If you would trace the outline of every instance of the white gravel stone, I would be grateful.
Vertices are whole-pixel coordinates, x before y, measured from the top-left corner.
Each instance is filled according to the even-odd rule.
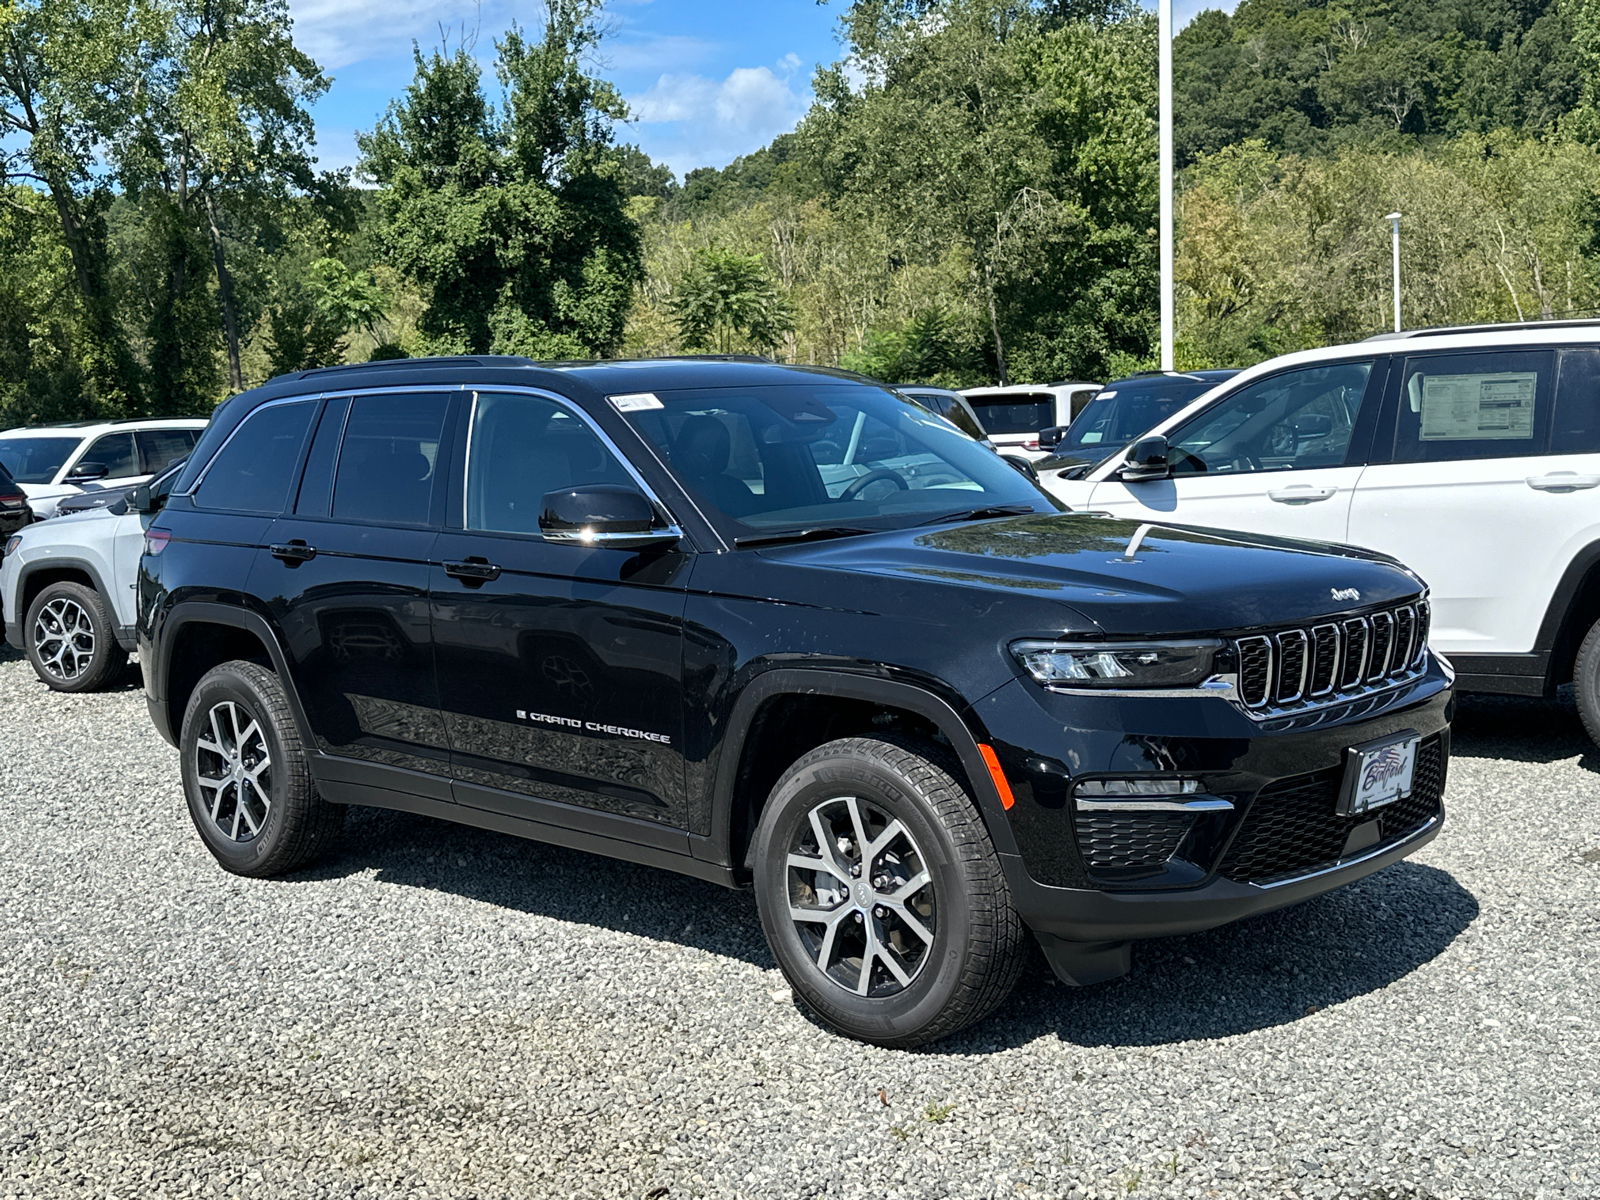
[[[150,728],[134,671],[110,694],[56,697],[9,650],[0,654],[0,1198],[21,1197],[778,1197],[1290,1197],[1311,1200],[1600,1197],[1600,805],[1595,784],[1600,761],[1567,705],[1471,699],[1461,705],[1444,834],[1413,860],[1303,907],[1216,931],[1137,947],[1130,977],[1092,990],[1064,989],[1038,963],[997,1016],[963,1035],[917,1053],[881,1051],[827,1033],[795,1003],[764,946],[751,897],[673,875],[406,815],[355,809],[335,859],[294,879],[250,882],[222,873],[194,835],[182,802],[175,754]]]

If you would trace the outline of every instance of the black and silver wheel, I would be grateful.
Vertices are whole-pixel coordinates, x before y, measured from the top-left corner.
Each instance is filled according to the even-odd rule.
[[[331,847],[343,822],[343,807],[325,802],[316,791],[283,685],[276,674],[255,662],[233,661],[214,668],[199,681],[187,705],[180,738],[183,780],[191,818],[207,847],[225,869],[236,874],[261,877],[288,873],[312,863]]]
[[[25,619],[26,645],[29,659],[39,678],[54,690],[72,693],[100,688],[126,665],[128,655],[115,640],[113,620],[106,602],[94,588],[79,583],[63,582],[45,587],[32,602]]]
[[[1600,622],[1596,622],[1588,632],[1580,646],[1574,665],[1573,683],[1576,703],[1585,729],[1592,740],[1600,745]]]
[[[820,747],[795,763],[774,788],[755,835],[755,889],[763,927],[776,959],[795,991],[827,1024],[853,1037],[887,1046],[908,1047],[935,1040],[983,1018],[1007,997],[1024,963],[1025,931],[1013,907],[996,854],[955,758],[936,745],[888,737],[843,739]]]

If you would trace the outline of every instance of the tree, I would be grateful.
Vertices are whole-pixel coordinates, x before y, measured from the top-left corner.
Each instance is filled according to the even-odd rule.
[[[420,327],[429,348],[442,352],[517,353],[545,359],[606,355],[620,342],[633,287],[640,275],[640,246],[611,142],[613,125],[626,111],[611,86],[584,73],[580,62],[598,41],[593,0],[548,0],[541,40],[529,43],[515,26],[497,45],[496,72],[505,97],[498,111],[485,100],[476,63],[463,47],[425,57],[417,50],[415,80],[372,132],[361,136],[362,170],[382,186],[379,203],[386,225],[380,240],[385,258],[423,292],[428,305]]]
[[[701,251],[681,282],[672,302],[683,341],[691,348],[731,354],[739,340],[761,351],[771,351],[794,326],[793,310],[775,284],[761,255],[744,255],[713,247]]]

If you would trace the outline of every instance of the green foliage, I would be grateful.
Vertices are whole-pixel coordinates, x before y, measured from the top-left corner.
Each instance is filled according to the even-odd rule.
[[[550,0],[541,41],[529,43],[515,27],[497,45],[496,71],[506,95],[500,112],[485,100],[476,63],[465,50],[416,56],[416,79],[375,130],[359,138],[365,173],[380,183],[381,251],[388,262],[422,292],[427,306],[419,326],[425,350],[441,352],[508,353],[546,359],[605,355],[620,342],[633,287],[640,274],[638,229],[628,215],[621,168],[610,142],[612,125],[626,111],[610,86],[583,73],[580,63],[598,39],[591,0]]]
[[[840,366],[889,383],[923,383],[951,387],[971,386],[982,377],[978,366],[982,357],[982,337],[956,314],[938,305],[916,313],[898,326],[871,330],[861,350],[844,355]]]
[[[690,348],[730,354],[741,342],[762,351],[772,350],[794,327],[793,311],[771,277],[761,255],[746,255],[715,247],[701,250],[684,276],[671,303],[683,342]]]
[[[393,345],[379,340],[376,331],[386,309],[385,298],[364,272],[353,272],[337,258],[325,257],[311,261],[302,279],[286,287],[277,303],[268,312],[268,361],[273,375],[343,362],[351,330],[366,331],[379,346]],[[386,357],[402,356],[391,352]]]

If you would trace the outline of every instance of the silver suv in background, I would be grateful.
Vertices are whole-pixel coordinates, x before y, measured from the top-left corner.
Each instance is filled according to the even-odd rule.
[[[0,462],[21,487],[37,520],[53,517],[60,499],[98,488],[121,490],[144,482],[163,471],[173,461],[187,456],[207,423],[207,418],[152,418],[25,427],[0,432]]]
[[[159,510],[186,459],[179,458],[151,483],[129,488],[110,505],[29,525],[6,541],[0,559],[0,611],[4,616],[6,642],[26,655],[41,680],[55,691],[80,692],[100,688],[118,676],[134,646],[135,585],[145,530]]]

